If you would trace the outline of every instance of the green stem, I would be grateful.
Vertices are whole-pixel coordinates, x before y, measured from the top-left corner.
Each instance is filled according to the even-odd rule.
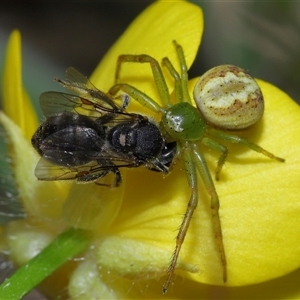
[[[72,228],[62,233],[49,245],[33,258],[15,272],[11,277],[6,279],[0,286],[0,299],[13,300],[20,299],[29,292],[44,279],[50,275],[63,264],[70,259],[87,248],[89,244],[90,236],[89,232],[81,229],[74,229]]]

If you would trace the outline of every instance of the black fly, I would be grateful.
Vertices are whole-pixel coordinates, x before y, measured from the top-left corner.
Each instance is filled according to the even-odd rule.
[[[40,97],[40,104],[46,119],[40,126],[32,138],[32,145],[42,157],[35,168],[35,176],[40,180],[70,180],[74,179],[80,182],[87,182],[94,181],[98,184],[102,184],[100,180],[110,172],[114,173],[115,179],[111,186],[118,186],[121,182],[120,167],[136,167],[144,165],[151,170],[167,173],[176,153],[176,143],[166,143],[158,127],[146,117],[138,114],[128,113],[125,110],[129,102],[129,97],[124,95],[119,99],[115,99],[95,88],[86,77],[73,68],[68,68],[66,72],[67,80],[54,79],[77,95],[55,92],[45,92]]]

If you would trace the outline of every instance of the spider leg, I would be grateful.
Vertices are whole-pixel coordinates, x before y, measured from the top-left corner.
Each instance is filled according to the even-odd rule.
[[[191,104],[192,102],[189,94],[188,87],[188,78],[187,67],[182,46],[181,46],[175,41],[173,41],[174,44],[176,48],[178,58],[180,62],[181,73],[181,77],[175,69],[173,65],[167,57],[163,58],[162,63],[162,65],[167,67],[168,70],[171,75],[175,80],[175,91],[176,103],[183,102],[183,101],[187,102]]]
[[[181,73],[181,78],[182,90],[184,101],[188,102],[188,103],[192,104],[192,101],[189,94],[188,85],[188,69],[185,58],[184,52],[182,46],[180,45],[175,41],[173,41],[173,43],[175,46],[178,58],[180,63]]]
[[[127,54],[129,55],[121,55],[118,57],[116,70],[115,75],[115,82],[118,83],[119,81],[119,76],[121,68],[121,65],[126,62],[141,63],[148,63],[150,64],[153,75],[154,80],[162,102],[164,107],[170,104],[170,99],[168,87],[165,80],[162,70],[157,60],[150,56],[145,54],[137,55],[133,55]]]
[[[193,161],[193,149],[191,148],[191,144],[187,142],[186,147],[182,149],[186,174],[191,191],[191,195],[187,207],[186,211],[179,229],[179,231],[176,237],[176,244],[175,249],[173,253],[171,261],[167,271],[167,277],[163,285],[163,289],[162,290],[164,294],[167,292],[168,288],[171,283],[173,273],[174,273],[180,251],[189,227],[192,216],[197,206],[198,202],[198,195],[197,172],[196,167]]]
[[[162,61],[162,66],[165,66],[168,70],[171,75],[175,80],[175,99],[176,103],[185,101],[184,100],[183,95],[183,88],[181,82],[181,78],[170,61],[168,57],[164,57]]]
[[[110,89],[108,93],[112,95],[116,95],[120,90],[126,93],[136,101],[145,107],[153,111],[161,113],[164,112],[163,108],[155,101],[150,97],[141,91],[134,87],[128,84],[122,83],[118,84],[116,84],[112,87]]]
[[[221,151],[222,153],[218,160],[217,166],[215,174],[215,179],[218,180],[219,180],[221,170],[225,162],[228,155],[228,148],[219,143],[218,142],[206,137],[205,136],[202,140],[202,143],[208,147],[217,151]]]
[[[227,264],[224,246],[223,242],[222,231],[219,213],[219,198],[214,185],[211,175],[204,157],[197,145],[198,144],[194,144],[194,150],[193,152],[197,169],[200,174],[207,191],[211,198],[211,203],[212,219],[215,236],[219,247],[220,256],[223,268],[223,281],[226,282],[227,280]]]
[[[251,142],[244,138],[221,131],[214,129],[209,129],[208,131],[210,135],[224,140],[233,143],[238,143],[243,145],[251,149],[268,157],[272,159],[274,159],[278,161],[283,162],[286,160],[284,159],[276,156],[266,150],[262,148],[256,144]]]

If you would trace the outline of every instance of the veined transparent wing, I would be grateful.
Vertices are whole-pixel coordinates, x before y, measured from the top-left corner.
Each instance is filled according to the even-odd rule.
[[[96,105],[100,105],[103,108],[110,110],[119,111],[123,110],[122,106],[118,105],[113,97],[103,92],[98,89],[90,82],[88,78],[72,67],[71,67],[66,70],[66,81],[55,78],[55,80],[61,84],[66,88],[74,92],[83,98],[88,100]]]

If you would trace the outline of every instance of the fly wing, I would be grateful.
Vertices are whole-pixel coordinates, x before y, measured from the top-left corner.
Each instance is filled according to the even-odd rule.
[[[101,91],[94,86],[88,79],[88,78],[72,67],[71,67],[66,70],[66,81],[55,78],[55,80],[62,84],[66,88],[74,92],[84,99],[86,99],[95,104],[95,106],[99,105],[103,108],[110,110],[119,111],[123,110],[122,106],[118,105],[113,97]]]
[[[42,156],[35,169],[35,176],[40,180],[44,180],[48,181],[55,180],[73,180],[85,175],[86,174],[88,174],[93,166],[90,164],[91,165],[86,165],[74,167],[70,167],[58,165],[54,164]],[[96,162],[94,162],[94,166],[98,166]],[[58,156],[61,153],[57,153]]]
[[[40,99],[40,105],[45,117],[49,117],[64,112],[69,111],[67,112],[72,112],[97,118],[101,117],[105,111],[95,110],[95,104],[85,99],[78,96],[59,92],[46,92],[41,94]]]
[[[133,121],[139,119],[147,119],[146,117],[138,116],[137,114],[129,113],[124,112],[120,110],[109,109],[101,104],[103,104],[100,100],[96,103],[89,100],[85,98],[75,95],[65,93],[57,92],[43,92],[40,97],[40,105],[44,115],[46,118],[66,112],[70,112],[87,116],[95,120],[97,119],[101,120],[100,123],[105,124],[109,127],[114,126],[120,123]]]
[[[93,89],[97,90],[97,88],[92,84],[88,78],[76,69],[72,67],[68,67],[66,71],[66,78],[68,82],[71,82],[78,86],[80,89],[80,87],[84,89],[84,88]]]
[[[116,118],[121,121],[124,120],[128,120],[135,114],[129,114],[124,111],[129,102],[127,94],[120,98],[118,97],[114,98],[110,95],[98,90],[88,79],[88,78],[72,67],[66,70],[66,80],[64,81],[57,78],[54,79],[66,88],[76,93],[76,95],[58,92],[45,92],[40,97],[40,104],[45,117],[48,117],[62,113],[67,111],[84,115],[94,118],[99,118],[105,116],[108,121]],[[117,104],[117,99],[122,101],[121,105]]]
[[[48,154],[50,156],[53,154],[48,153],[41,157],[35,169],[35,176],[40,180],[48,181],[57,180],[76,180],[84,182],[97,180],[99,178],[104,176],[111,171],[115,172],[115,170],[121,167],[136,167],[140,164],[136,160],[124,157],[114,157],[104,156],[100,157],[96,153],[86,153],[82,154],[76,152],[75,155],[89,155],[91,161],[83,165],[78,166],[74,166],[58,165],[53,163],[45,158]],[[60,156],[63,162],[64,154],[62,150],[60,154],[59,151],[55,154]],[[92,160],[92,159],[98,157],[98,159]]]

